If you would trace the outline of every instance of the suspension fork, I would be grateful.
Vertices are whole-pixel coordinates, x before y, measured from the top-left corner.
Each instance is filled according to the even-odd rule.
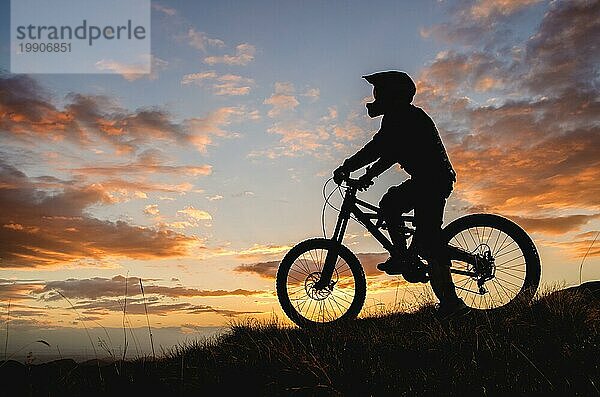
[[[331,239],[334,242],[332,250],[328,250],[319,281],[315,283],[314,288],[319,289],[323,289],[330,286],[331,281],[339,255],[340,250],[350,216],[351,210],[356,192],[356,188],[350,187],[344,199],[336,225],[334,232]]]

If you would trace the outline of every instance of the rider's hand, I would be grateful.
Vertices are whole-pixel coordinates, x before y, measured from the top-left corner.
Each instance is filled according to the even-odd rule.
[[[339,167],[333,172],[333,179],[335,183],[339,185],[340,184],[349,176],[349,172],[347,171],[343,165]]]
[[[370,176],[366,175],[362,175],[358,180],[357,187],[360,191],[367,190],[372,184],[373,186],[373,182]]]

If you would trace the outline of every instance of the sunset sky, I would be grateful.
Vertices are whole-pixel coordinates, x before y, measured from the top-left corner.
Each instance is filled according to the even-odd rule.
[[[367,118],[364,104],[371,100],[371,86],[359,76],[381,70],[405,70],[417,81],[418,91],[414,104],[425,109],[436,122],[459,177],[445,214],[445,223],[470,212],[494,212],[510,217],[530,232],[541,254],[543,285],[579,283],[579,266],[600,228],[600,1],[485,0],[481,1],[152,1],[152,74],[142,75],[111,65],[119,74],[9,74],[9,0],[0,0],[0,280],[2,347],[10,302],[9,354],[25,343],[42,338],[64,351],[91,351],[84,324],[96,340],[109,330],[115,349],[122,343],[122,305],[127,277],[127,327],[143,329],[146,325],[139,278],[144,284],[150,323],[164,346],[250,316],[260,318],[283,317],[274,294],[274,275],[279,260],[296,242],[321,234],[322,186],[335,168],[370,139],[381,120]],[[398,278],[380,277],[373,266],[383,257],[381,247],[355,223],[349,228],[346,243],[363,260],[370,280],[366,306],[372,308],[406,287]],[[390,185],[399,183],[408,176],[395,167],[387,171],[363,197],[375,204]],[[600,279],[600,241],[590,249],[582,271],[583,280]],[[140,350],[148,351],[147,335],[138,330]],[[327,227],[330,232],[336,213],[327,211]]]

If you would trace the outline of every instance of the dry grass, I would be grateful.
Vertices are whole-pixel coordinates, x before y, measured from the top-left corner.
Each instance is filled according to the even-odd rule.
[[[145,395],[230,395],[241,388],[249,395],[557,395],[597,395],[600,382],[600,308],[598,295],[576,289],[559,291],[547,290],[529,304],[521,303],[492,313],[476,312],[447,324],[437,321],[430,303],[410,313],[380,312],[359,320],[312,330],[302,330],[282,325],[274,318],[266,323],[252,320],[230,324],[229,332],[215,338],[173,347],[158,359],[143,358],[125,363],[121,374],[116,374],[112,366],[103,367],[103,384],[99,383],[93,367],[79,366],[60,375],[56,365],[33,366],[21,382],[34,395],[107,395],[122,394]]]

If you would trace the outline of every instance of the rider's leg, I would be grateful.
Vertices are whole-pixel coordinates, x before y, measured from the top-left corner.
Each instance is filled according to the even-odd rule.
[[[392,243],[396,249],[399,256],[405,255],[407,250],[405,237],[402,230],[403,222],[401,217],[403,213],[411,211],[414,207],[414,186],[410,179],[398,186],[394,186],[389,188],[387,193],[383,196],[379,203],[380,210],[380,214],[386,223],[389,235]]]
[[[415,208],[415,220],[416,232],[413,241],[422,257],[427,260],[429,267],[431,285],[434,292],[440,301],[440,305],[451,304],[455,304],[462,301],[457,296],[450,271],[451,264],[446,251],[443,246],[441,231],[441,227],[443,220],[443,213],[446,199],[442,196],[429,193],[427,197],[423,197]]]
[[[436,259],[427,260],[430,265],[429,269],[431,286],[435,294],[440,301],[440,304],[456,302],[460,299],[457,296],[450,271],[450,264],[442,262]]]
[[[388,224],[388,232],[392,243],[397,250],[396,254],[401,256],[406,254],[407,250],[407,246],[406,237],[405,237],[401,226],[396,224]]]
[[[384,263],[380,263],[376,268],[389,274],[402,274],[407,281],[414,282],[426,282],[427,278],[426,273],[415,251],[409,251],[407,248],[407,243],[403,228],[405,224],[401,216],[414,208],[415,191],[413,181],[409,179],[400,185],[390,188],[387,193],[383,196],[379,204],[382,218],[385,220],[391,241],[394,246],[394,250],[391,257],[387,259]]]

